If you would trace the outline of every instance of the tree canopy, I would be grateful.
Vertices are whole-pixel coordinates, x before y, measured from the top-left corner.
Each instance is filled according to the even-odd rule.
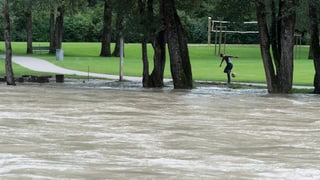
[[[50,20],[50,9],[48,5],[53,3],[56,7],[60,5],[66,6],[64,22],[64,31],[63,42],[96,42],[102,40],[103,19],[103,15],[104,0],[85,0],[77,1],[71,0],[67,1],[53,0],[28,0],[26,1],[11,1],[11,14],[12,24],[11,37],[13,41],[27,41],[27,36],[26,17],[25,12],[30,10],[32,13],[33,35],[33,41],[50,41],[50,36],[48,32],[50,28],[49,18]],[[221,17],[225,19],[233,21],[252,20],[254,12],[254,8],[250,8],[242,1],[235,1],[233,7],[222,0],[196,0],[196,2],[191,0],[177,0],[176,6],[183,25],[186,30],[188,38],[188,42],[193,43],[205,43],[207,40],[207,17],[211,16],[216,18]],[[110,6],[112,9],[112,19],[116,20],[117,12],[122,9],[126,24],[125,29],[127,42],[137,42],[141,41],[132,25],[137,22],[132,15],[134,15],[133,9],[135,1],[120,1],[110,0]],[[114,20],[112,24],[112,41],[116,41],[116,24]],[[236,11],[234,7],[239,7],[242,3],[247,9],[242,8]],[[3,23],[1,20],[0,25],[1,30],[3,30]],[[244,17],[244,19],[240,19],[237,17]]]
[[[66,2],[67,9],[64,20],[63,42],[98,42],[102,39],[103,19],[103,14],[104,0],[85,0],[77,1],[71,0],[67,1],[53,0],[28,0],[26,1],[12,1],[11,14],[12,23],[11,24],[11,39],[14,41],[27,41],[27,32],[25,10],[31,10],[32,14],[32,22],[33,32],[32,37],[33,41],[50,41],[50,35],[48,32],[50,25],[49,21],[50,17],[50,10],[48,4],[53,3],[57,5]],[[233,30],[246,30],[247,27],[241,23],[245,21],[256,21],[255,12],[254,1],[248,0],[244,0],[240,1],[234,0],[227,1],[223,0],[177,0],[176,3],[177,10],[187,34],[188,43],[207,43],[207,18],[219,19],[236,22],[228,27]],[[138,22],[132,8],[135,1],[129,1],[130,3],[124,0],[120,1],[110,0],[112,11],[112,19],[114,20],[111,25],[111,41],[116,42],[116,18],[118,9],[122,9],[125,11],[124,16],[126,24],[124,29],[127,42],[139,42],[142,40],[136,35],[140,33],[133,25]],[[297,8],[297,17],[296,30],[303,33],[303,43],[310,43],[310,37],[308,34],[309,27],[306,25],[305,20],[308,16],[307,11],[307,6],[305,2],[300,0],[297,4],[300,8]],[[245,35],[231,34],[227,34],[227,43],[258,43],[257,37],[249,34]],[[0,28],[3,32],[3,21],[0,21]],[[0,40],[4,40],[2,36]]]

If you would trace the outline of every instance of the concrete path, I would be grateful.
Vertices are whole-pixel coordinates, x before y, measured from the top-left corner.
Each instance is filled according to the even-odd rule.
[[[85,72],[67,69],[57,66],[47,61],[38,58],[30,57],[13,56],[12,59],[13,62],[31,70],[42,72],[47,72],[60,74],[75,75],[84,76],[88,76],[88,72]],[[89,77],[104,78],[111,79],[115,79],[113,80],[119,79],[119,76],[115,75],[102,74],[96,73],[90,73],[89,71]],[[124,76],[123,79],[131,81],[142,81],[142,77],[138,77]]]

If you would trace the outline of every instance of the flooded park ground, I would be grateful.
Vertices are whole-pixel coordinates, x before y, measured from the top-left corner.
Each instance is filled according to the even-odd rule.
[[[289,179],[320,179],[320,99],[318,95],[305,94],[269,95],[264,88],[231,89],[225,86],[209,85],[200,85],[194,90],[175,90],[171,87],[160,89],[143,89],[139,83],[120,82],[93,80],[88,82],[68,81],[62,84],[53,83],[41,84],[26,83],[13,87],[0,84],[0,179]]]

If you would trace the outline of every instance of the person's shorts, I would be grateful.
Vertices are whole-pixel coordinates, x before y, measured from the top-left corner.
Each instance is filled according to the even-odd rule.
[[[224,73],[228,73],[231,72],[232,68],[233,68],[233,64],[229,63],[228,63],[224,70]]]

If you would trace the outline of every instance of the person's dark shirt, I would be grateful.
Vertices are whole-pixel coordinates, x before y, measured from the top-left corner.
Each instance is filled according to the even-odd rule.
[[[225,56],[221,59],[224,60],[225,60],[227,64],[231,63],[230,64],[232,63],[231,58],[231,56]]]

